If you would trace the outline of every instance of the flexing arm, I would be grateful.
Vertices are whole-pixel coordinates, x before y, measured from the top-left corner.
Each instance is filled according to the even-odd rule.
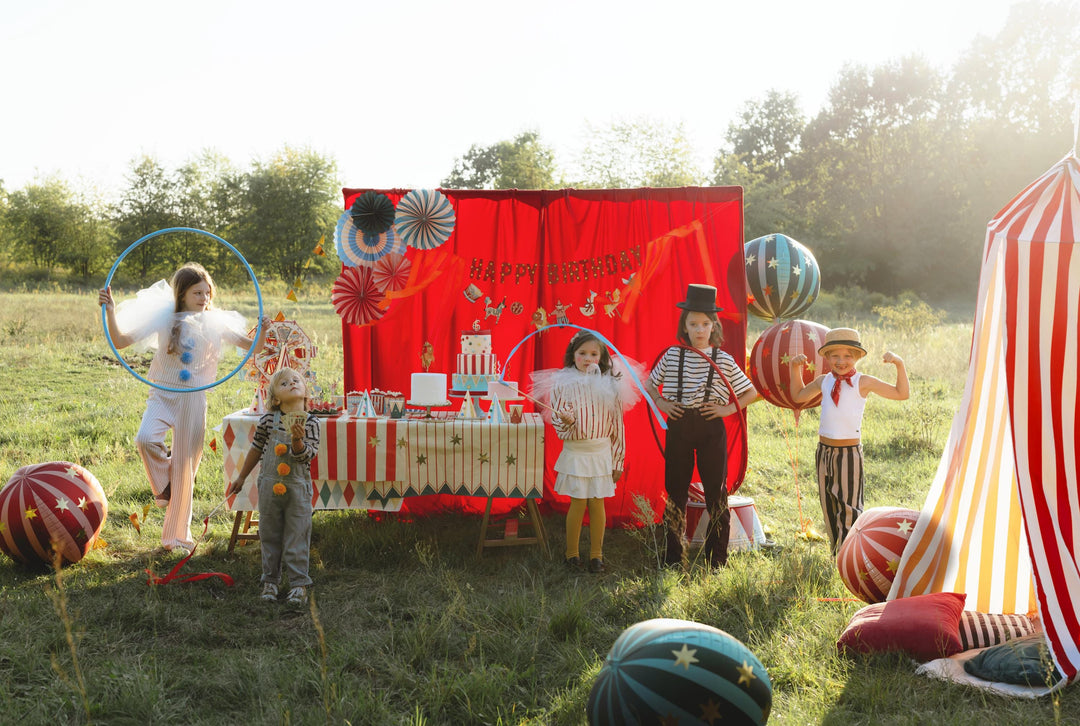
[[[884,354],[883,362],[895,365],[897,372],[897,380],[895,385],[891,385],[877,378],[864,375],[861,379],[865,387],[864,394],[872,392],[884,398],[892,400],[906,400],[909,396],[909,382],[904,362],[900,357],[889,351]]]
[[[821,393],[821,382],[824,376],[820,375],[816,376],[810,383],[800,387],[799,385],[802,380],[802,368],[805,364],[808,357],[804,354],[799,354],[792,359],[790,364],[793,368],[791,379],[791,391],[792,400],[796,403],[805,403],[811,400],[817,395]]]
[[[121,332],[118,327],[115,315],[115,305],[110,286],[103,289],[99,290],[99,294],[98,305],[105,305],[106,311],[106,322],[108,329],[109,335],[117,349],[123,349],[135,342],[130,336]]]

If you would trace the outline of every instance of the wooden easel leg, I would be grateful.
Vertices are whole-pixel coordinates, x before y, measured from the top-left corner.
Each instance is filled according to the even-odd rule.
[[[227,550],[228,553],[232,553],[235,547],[244,513],[241,511],[237,511],[234,518],[234,522]]]
[[[538,508],[535,500],[531,499],[527,499],[525,504],[530,515],[536,537],[540,544],[543,553],[546,558],[550,558],[550,554],[546,542],[546,534],[544,530],[543,522],[539,514]]]
[[[478,557],[482,556],[484,546],[486,538],[487,527],[488,527],[493,498],[492,497],[488,497],[484,514],[483,516],[479,542],[477,552]]]

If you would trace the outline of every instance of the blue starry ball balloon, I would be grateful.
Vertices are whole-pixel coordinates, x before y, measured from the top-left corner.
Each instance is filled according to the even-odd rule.
[[[771,710],[772,691],[769,676],[760,661],[743,643],[719,629],[696,622],[672,619],[654,619],[635,624],[624,631],[615,642],[591,690],[587,705],[588,721],[593,726],[629,726],[637,724],[766,724]]]
[[[748,296],[748,309],[752,314],[769,321],[794,318],[805,312],[818,297],[821,283],[819,267],[811,251],[795,240],[783,234],[771,234],[749,241],[744,248]]]

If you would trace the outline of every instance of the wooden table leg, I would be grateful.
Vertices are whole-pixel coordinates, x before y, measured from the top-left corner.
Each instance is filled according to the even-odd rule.
[[[550,553],[546,541],[546,534],[544,528],[543,521],[539,514],[538,507],[535,499],[526,499],[526,506],[531,517],[535,533],[545,557],[550,558]]]
[[[486,539],[486,535],[493,499],[492,497],[488,497],[484,514],[483,516],[477,553],[478,557],[482,555],[484,546]]]
[[[248,531],[252,525],[258,527],[258,520],[253,519],[255,513],[252,511],[237,511],[235,514],[233,527],[228,546],[227,552],[232,553],[237,542],[243,543],[247,541],[256,541],[260,538],[257,532],[252,533]],[[243,522],[243,530],[240,529]]]
[[[478,545],[478,556],[482,555],[485,547],[500,547],[539,544],[545,557],[550,557],[546,541],[543,523],[535,500],[527,499],[526,506],[529,516],[528,520],[519,521],[516,514],[512,513],[505,523],[502,537],[487,538],[492,502],[489,496],[481,527],[480,541]],[[520,536],[520,527],[529,525],[533,530],[533,536]]]

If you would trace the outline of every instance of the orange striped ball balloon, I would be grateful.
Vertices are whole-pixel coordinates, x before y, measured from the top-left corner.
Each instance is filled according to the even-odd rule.
[[[82,559],[91,548],[107,517],[108,505],[103,489],[92,473],[79,465],[69,462],[52,462],[25,466],[17,470],[0,492],[0,549],[16,561],[31,565],[52,564],[54,547],[64,563],[75,563]]]
[[[828,329],[818,323],[802,320],[778,321],[762,332],[752,349],[749,364],[749,375],[756,388],[764,398],[775,405],[795,411],[797,418],[799,411],[820,405],[820,394],[806,403],[797,404],[792,399],[791,391],[794,369],[790,363],[791,359],[800,354],[805,354],[808,360],[802,369],[802,385],[809,383],[818,375],[826,372],[824,359],[817,352],[819,347],[824,344]]]
[[[919,518],[919,511],[896,507],[877,507],[866,510],[860,515],[840,546],[837,557],[837,566],[842,580],[851,593],[868,603],[884,602],[892,585],[903,552]]]

